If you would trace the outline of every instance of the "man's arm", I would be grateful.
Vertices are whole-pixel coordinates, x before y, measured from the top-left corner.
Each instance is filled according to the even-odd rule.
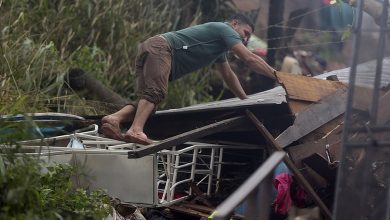
[[[222,63],[216,63],[217,70],[219,71],[224,81],[232,92],[233,92],[234,95],[241,99],[245,99],[248,98],[239,81],[237,77],[230,67],[230,66],[227,61]]]
[[[237,43],[239,44],[234,45],[231,50],[242,60],[249,66],[249,68],[256,72],[264,75],[270,78],[275,79],[276,79],[276,76],[274,75],[275,69],[274,69],[270,66],[260,57],[256,55],[246,48],[242,43]]]

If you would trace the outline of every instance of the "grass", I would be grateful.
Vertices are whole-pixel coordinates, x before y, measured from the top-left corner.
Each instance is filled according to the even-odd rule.
[[[62,0],[39,0],[35,1],[21,0],[0,0],[0,106],[6,106],[19,101],[17,112],[36,112],[51,111],[78,114],[106,114],[104,110],[97,109],[86,100],[67,87],[64,80],[70,68],[81,68],[124,97],[134,99],[134,63],[137,47],[140,42],[153,35],[174,30],[206,19],[202,16],[201,1],[159,0],[97,0],[93,1],[77,0],[70,1]],[[161,104],[160,108],[174,108],[210,100],[208,78],[202,72],[184,78],[170,88],[167,100]],[[2,114],[10,112],[8,108],[3,108]],[[220,6],[226,6],[222,0],[218,0]]]

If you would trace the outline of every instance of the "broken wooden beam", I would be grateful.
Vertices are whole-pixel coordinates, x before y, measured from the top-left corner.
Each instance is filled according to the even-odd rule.
[[[347,96],[347,92],[345,89],[341,89],[325,98],[318,103],[310,106],[304,111],[299,113],[296,118],[293,125],[292,125],[283,132],[276,138],[276,142],[279,146],[283,148],[306,135],[337,117],[345,112],[346,106]]]
[[[322,211],[325,216],[329,219],[332,219],[332,214],[317,194],[312,187],[292,161],[289,157],[284,157],[283,161],[284,161],[287,166],[300,184],[312,198]],[[278,144],[274,138],[264,126],[257,118],[253,113],[248,110],[247,109],[246,113],[249,118],[258,130],[266,140],[267,143],[271,145],[274,149],[276,151],[283,151],[283,148]]]
[[[169,209],[175,212],[181,213],[185,215],[187,215],[188,218],[191,217],[206,218],[208,218],[210,214],[209,213],[205,213],[200,211],[178,205],[173,205],[169,206]]]
[[[188,141],[192,141],[205,136],[219,132],[225,130],[239,126],[242,126],[248,123],[246,116],[238,116],[233,118],[232,118],[221,121],[202,127],[180,134],[150,145],[134,150],[128,152],[128,158],[138,158],[158,152],[162,150],[170,148],[174,146],[182,144]]]

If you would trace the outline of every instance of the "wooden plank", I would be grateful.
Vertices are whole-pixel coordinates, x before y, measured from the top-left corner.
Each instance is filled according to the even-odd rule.
[[[287,98],[292,99],[306,101],[316,102],[340,89],[345,89],[346,85],[340,82],[334,81],[325,80],[309,77],[287,73],[277,72],[277,77],[279,82],[285,89],[287,93]]]
[[[288,104],[293,115],[297,115],[296,114],[303,111],[309,107],[312,103],[312,102],[296,100],[290,99],[292,100],[288,100]]]
[[[281,147],[285,147],[306,135],[337,117],[345,112],[347,97],[347,93],[345,89],[342,89],[325,98],[319,103],[311,105],[309,108],[302,112],[297,115],[293,125],[288,128],[277,137],[276,141]]]
[[[310,142],[314,142],[320,139],[324,139],[328,140],[329,143],[333,143],[338,141],[341,140],[342,136],[344,121],[344,114],[341,114],[341,115],[323,125],[311,132],[307,135],[299,139],[299,142],[304,143]]]
[[[170,148],[174,146],[206,136],[212,134],[225,130],[236,127],[245,125],[247,122],[245,115],[236,117],[217,122],[212,124],[183,133],[153,144],[128,152],[128,158],[139,158],[151,154],[156,153],[159,151]]]
[[[314,202],[318,205],[324,214],[328,219],[332,219],[332,215],[331,213],[317,194],[312,187],[298,169],[289,157],[284,157],[283,161],[293,174],[300,184],[312,198]],[[262,135],[266,140],[269,145],[274,148],[275,151],[283,151],[283,149],[276,141],[266,128],[264,126],[256,117],[252,112],[248,111],[247,110],[247,115],[257,129]]]
[[[186,217],[193,216],[194,216],[202,218],[208,218],[209,214],[208,213],[204,213],[196,210],[191,210],[193,209],[183,207],[178,205],[172,205],[167,208],[171,209],[173,211],[178,212],[186,215],[190,215]]]
[[[187,208],[198,211],[204,213],[210,214],[216,209],[211,207],[213,206],[207,206],[195,204],[187,203],[189,202],[185,202],[181,204],[181,206]]]

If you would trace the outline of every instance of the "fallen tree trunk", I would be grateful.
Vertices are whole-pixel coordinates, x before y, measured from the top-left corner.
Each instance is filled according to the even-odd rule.
[[[68,74],[67,81],[69,87],[78,93],[85,98],[91,100],[97,100],[102,102],[109,103],[112,107],[114,111],[118,110],[129,102],[129,101],[105,86],[102,83],[83,71],[82,69],[71,69]]]

